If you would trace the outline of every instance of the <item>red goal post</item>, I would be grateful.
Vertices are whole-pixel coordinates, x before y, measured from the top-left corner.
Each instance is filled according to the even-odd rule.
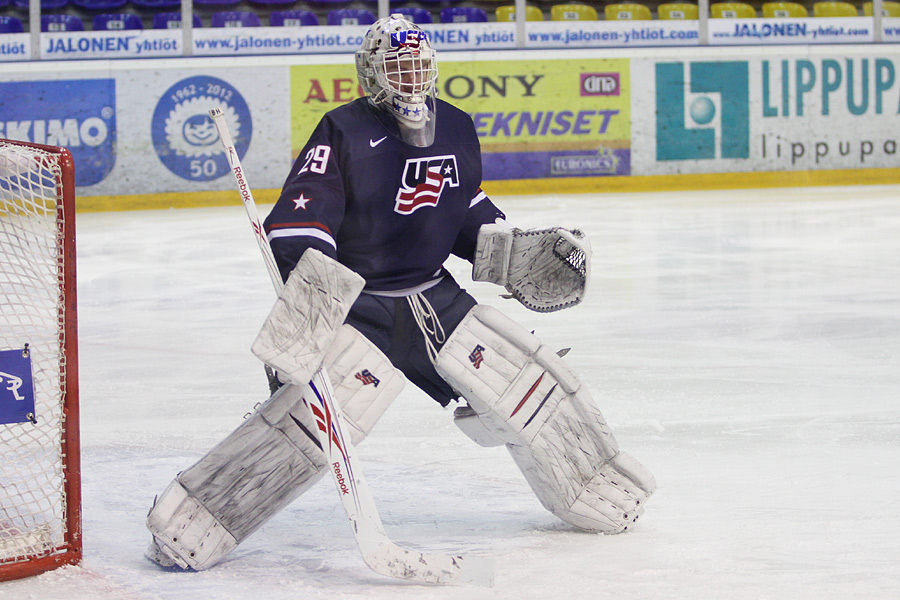
[[[67,149],[0,139],[0,581],[32,576],[67,564],[80,563],[82,552],[75,246],[75,184],[73,158]]]

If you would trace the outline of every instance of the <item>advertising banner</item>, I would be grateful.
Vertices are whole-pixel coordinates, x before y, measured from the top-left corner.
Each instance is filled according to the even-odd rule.
[[[0,34],[0,62],[44,60],[115,59],[181,57],[185,55],[183,32],[179,29],[46,32],[41,34],[38,56],[32,57],[30,33]],[[240,27],[204,27],[192,29],[191,56],[211,56],[312,55],[353,53],[360,45],[366,26],[320,26]],[[699,46],[699,20],[656,20],[590,21],[527,21],[523,46],[530,49],[678,47]],[[867,43],[875,41],[874,20],[870,17],[840,17],[836,18],[706,19],[709,46]],[[423,25],[436,48],[443,51],[480,50],[516,50],[520,45],[516,35],[516,24],[511,22],[437,23]],[[882,36],[885,42],[900,42],[900,17],[883,17]]]
[[[237,148],[252,184],[261,188],[279,188],[289,167],[289,133],[288,86],[285,66],[229,66],[222,61],[177,59],[168,61],[121,61],[119,69],[102,68],[89,62],[71,63],[76,69],[61,70],[44,63],[0,79],[0,137],[67,147],[73,154],[78,197],[119,196],[233,190],[231,172],[208,111],[215,106],[223,109]]]
[[[895,43],[900,42],[900,17],[883,17],[882,21],[883,37],[883,41]]]
[[[297,27],[235,27],[194,29],[193,46],[194,54],[198,56],[230,56],[272,54],[296,54],[351,53],[360,48],[367,26],[301,26]]]
[[[32,60],[29,35],[24,33],[8,34],[4,33],[0,33],[0,62],[27,61]]]
[[[843,53],[838,49],[811,54],[808,50],[759,56],[738,55],[732,58],[685,57],[678,60],[638,59],[633,60],[635,111],[643,117],[633,136],[636,174],[658,174],[875,168],[898,167],[900,92],[900,54],[883,54],[857,49]]]
[[[900,132],[900,48],[893,45],[844,46],[677,48],[662,54],[652,50],[617,51],[614,58],[596,58],[596,51],[466,52],[440,54],[439,96],[469,114],[482,145],[485,181],[544,180],[555,189],[590,185],[590,179],[614,176],[678,176],[691,174],[898,169]],[[361,95],[351,53],[314,57],[212,58],[87,61],[19,63],[9,64],[0,75],[0,137],[68,147],[75,158],[77,193],[82,207],[94,196],[97,205],[113,208],[120,198],[150,197],[149,204],[191,205],[188,201],[225,197],[235,186],[208,110],[222,108],[253,191],[269,190],[269,198],[281,188],[293,160],[324,113]]]
[[[714,19],[709,19],[709,45],[805,44],[822,44],[865,43],[874,41],[874,23],[871,17],[835,17],[829,18]]]
[[[627,175],[630,171],[631,106],[628,59],[575,59],[516,61],[453,61],[448,59],[440,61],[439,95],[444,99],[470,114],[482,144],[484,179],[493,180],[551,177]],[[356,84],[355,69],[352,65],[304,66],[291,67],[292,123],[292,146],[294,156],[298,153],[322,115],[329,110],[363,94]]]
[[[168,68],[138,68],[119,73],[117,80],[122,135],[128,138],[130,145],[119,147],[121,163],[108,179],[89,191],[96,194],[149,193],[182,191],[191,192],[230,190],[234,188],[231,172],[215,127],[209,115],[211,108],[221,107],[250,184],[259,189],[280,187],[289,168],[289,117],[286,69],[279,65],[227,66],[225,61],[199,60],[193,61],[166,61]]]
[[[183,55],[182,31],[176,29],[148,30],[86,31],[70,32],[58,32],[41,35],[41,59],[50,60],[62,60],[96,58],[142,58],[173,57]]]
[[[598,47],[695,46],[699,44],[699,20],[646,21],[636,20],[602,21],[562,21],[530,22],[526,23],[526,44],[528,48],[591,48]]]
[[[248,56],[271,55],[334,54],[352,53],[360,47],[367,26],[298,26],[294,27],[249,27],[197,28],[192,31],[192,56]],[[698,45],[698,21],[548,21],[526,23],[526,45],[531,48],[568,48],[672,46]],[[184,55],[183,34],[180,29],[146,29],[42,33],[39,58],[45,60],[114,59],[179,57]],[[434,24],[422,25],[438,50],[514,50],[517,46],[515,23],[484,23]],[[31,60],[30,34],[0,34],[0,61]]]
[[[98,183],[109,175],[116,162],[117,109],[115,80],[111,78],[74,78],[62,80],[41,80],[10,82],[0,82],[0,137],[69,148],[76,165],[75,180],[77,186],[90,186]]]
[[[22,349],[6,350],[0,351],[0,424],[21,423],[35,420],[35,398],[33,372],[30,353],[27,347]]]
[[[296,27],[227,28],[194,30],[193,53],[200,56],[279,54],[333,54],[352,53],[359,49],[368,26],[302,26]],[[514,49],[516,45],[514,23],[463,23],[459,24],[428,24],[422,26],[430,35],[434,46],[440,50],[469,50]]]

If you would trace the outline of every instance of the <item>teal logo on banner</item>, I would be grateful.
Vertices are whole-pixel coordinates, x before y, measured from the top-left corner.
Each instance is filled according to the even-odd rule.
[[[35,406],[34,391],[30,353],[24,349],[0,351],[0,423],[7,424],[34,421]]]
[[[106,178],[112,170],[116,159],[116,122],[115,79],[78,79],[72,80],[0,82],[0,138],[64,147],[70,150],[75,164],[75,186],[87,186],[97,184]]]
[[[749,157],[749,70],[747,61],[728,62],[704,62],[680,63],[656,63],[657,159],[661,161]]]
[[[151,128],[154,147],[159,158],[170,171],[185,179],[193,181],[209,181],[230,173],[230,168],[218,135],[216,127],[208,113],[213,107],[222,109],[239,158],[243,158],[249,146],[252,134],[252,121],[249,109],[241,94],[230,84],[220,79],[207,76],[196,76],[179,81],[164,92],[154,111]]]

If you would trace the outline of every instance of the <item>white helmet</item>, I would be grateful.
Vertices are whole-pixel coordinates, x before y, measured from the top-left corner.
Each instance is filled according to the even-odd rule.
[[[375,22],[366,32],[361,49],[355,54],[359,83],[374,104],[385,106],[396,118],[401,126],[419,130],[433,119],[433,98],[437,74],[435,51],[431,46],[426,33],[418,26],[400,14],[393,14]]]

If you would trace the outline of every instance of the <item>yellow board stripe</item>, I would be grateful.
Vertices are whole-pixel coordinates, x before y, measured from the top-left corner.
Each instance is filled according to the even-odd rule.
[[[240,205],[241,199],[237,191],[215,191],[179,193],[145,194],[114,196],[77,196],[76,201],[77,212],[89,212],[166,209],[173,208],[192,208]],[[274,189],[253,190],[254,199],[259,204],[273,204],[280,194],[280,190]]]
[[[768,188],[827,186],[900,184],[900,169],[848,169],[846,170],[691,174],[647,176],[597,177],[493,181],[485,181],[482,187],[489,196],[541,194],[651,192],[698,190]]]
[[[900,184],[900,169],[847,169],[849,170],[722,173],[643,176],[599,177],[485,181],[482,187],[489,196],[546,194],[652,192],[698,190],[824,186]],[[184,193],[146,194],[118,196],[81,196],[76,199],[77,212],[87,212],[209,207],[239,205],[241,201],[236,190]],[[278,199],[280,189],[260,189],[253,192],[256,202],[260,204],[272,204]]]

